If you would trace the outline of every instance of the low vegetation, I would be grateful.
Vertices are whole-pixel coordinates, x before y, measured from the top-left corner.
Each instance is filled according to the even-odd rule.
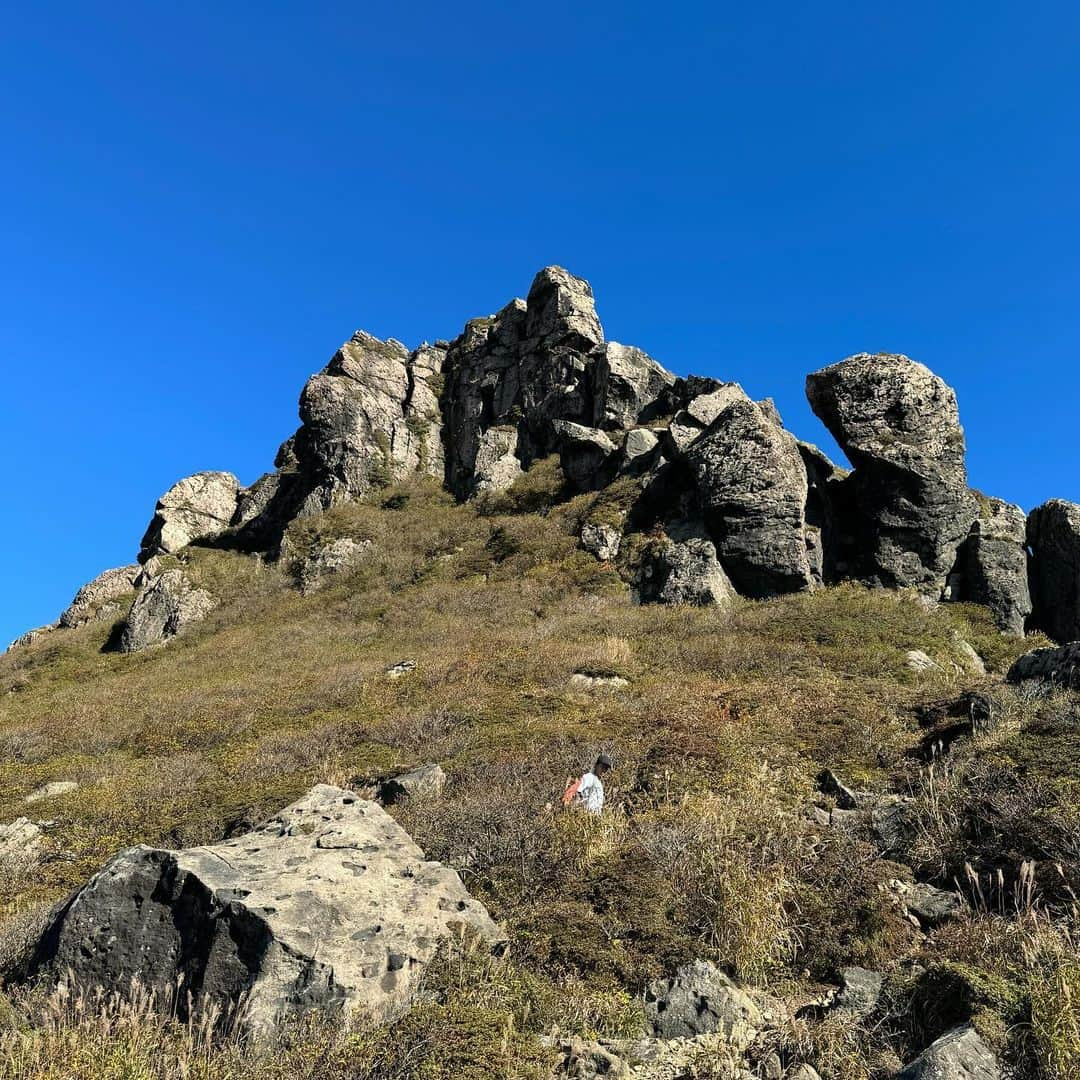
[[[927,609],[915,597],[849,585],[721,610],[633,606],[618,569],[579,550],[575,535],[582,522],[619,520],[619,491],[565,500],[554,462],[538,464],[512,490],[463,507],[427,483],[413,481],[292,526],[278,566],[230,550],[192,547],[178,556],[191,578],[221,601],[207,620],[163,649],[127,656],[101,651],[113,628],[98,624],[56,635],[0,658],[0,822],[26,813],[25,795],[50,780],[77,780],[78,790],[34,805],[33,816],[50,820],[47,860],[35,871],[0,861],[0,964],[10,969],[51,906],[124,845],[197,845],[241,832],[320,781],[356,787],[427,761],[440,761],[451,780],[442,797],[393,810],[430,855],[451,864],[510,932],[512,957],[496,961],[466,948],[430,971],[430,993],[408,1014],[376,1028],[321,1021],[284,1033],[272,1051],[211,1041],[207,1027],[162,1018],[148,1002],[75,1002],[13,992],[0,1009],[0,1077],[356,1077],[374,1080],[549,1076],[552,1053],[536,1036],[552,1032],[631,1037],[642,1028],[638,996],[646,983],[694,957],[710,957],[738,978],[789,1002],[793,1019],[773,1040],[785,1060],[815,1063],[825,1080],[880,1077],[955,1021],[973,1018],[988,1039],[1029,1075],[1064,1080],[1080,1072],[1080,965],[1076,960],[1074,890],[1080,889],[1079,732],[1075,697],[1023,695],[1000,686],[1000,675],[1027,643],[1000,636],[983,610],[956,605]],[[906,866],[885,862],[864,838],[820,827],[810,815],[825,766],[862,788],[914,794],[918,822]],[[995,695],[997,723],[928,768],[912,754],[921,738],[915,707],[977,686]],[[870,1026],[797,1009],[815,998],[850,963],[887,972],[886,1005]],[[911,870],[968,896],[966,914],[924,937],[899,914],[885,886]],[[306,597],[295,588],[293,560],[340,536],[373,541],[370,557]],[[607,814],[597,821],[555,809],[566,782],[603,749],[616,758]],[[581,691],[569,682],[575,671],[624,677],[623,690]],[[987,662],[988,677],[969,672],[956,639],[969,641]],[[924,650],[938,666],[918,674],[905,661],[908,649]],[[406,658],[417,666],[391,681],[385,670]]]

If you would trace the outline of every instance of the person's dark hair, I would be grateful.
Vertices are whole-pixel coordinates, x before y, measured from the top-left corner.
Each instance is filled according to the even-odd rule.
[[[594,767],[594,771],[606,771],[613,768],[613,760],[605,753],[601,753],[596,760]]]

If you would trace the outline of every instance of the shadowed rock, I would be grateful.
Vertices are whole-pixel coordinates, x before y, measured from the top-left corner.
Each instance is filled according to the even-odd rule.
[[[913,587],[930,594],[940,593],[976,514],[975,500],[967,488],[964,439],[954,392],[925,366],[895,354],[859,354],[807,377],[807,395],[813,409],[845,452],[855,469],[843,484],[852,490],[846,504],[858,514],[858,533],[853,547],[858,556],[852,574],[888,588]]]
[[[1080,641],[1075,641],[1067,645],[1056,648],[1043,648],[1030,651],[1017,659],[1008,672],[1007,681],[1011,683],[1018,683],[1030,680],[1036,680],[1068,689],[1080,689]]]
[[[937,1040],[897,1075],[897,1080],[1002,1080],[1002,1070],[996,1057],[976,1030],[969,1025],[951,1030]]]
[[[151,646],[163,644],[203,618],[215,607],[216,603],[209,593],[193,586],[180,569],[169,569],[149,581],[134,600],[119,638],[118,650],[127,653],[138,651]]]
[[[651,603],[729,606],[737,594],[717,557],[716,548],[700,522],[685,522],[669,526],[669,538],[652,543],[644,555],[635,584],[634,594],[639,603]]]
[[[1027,521],[1027,541],[1032,551],[1031,580],[1035,625],[1057,640],[1063,643],[1080,639],[1080,505],[1058,499],[1053,499],[1032,511]]]
[[[469,896],[455,872],[425,857],[406,832],[378,806],[342,789],[320,785],[251,833],[210,847],[170,850],[136,846],[117,855],[64,905],[44,935],[33,966],[38,976],[71,984],[77,990],[129,993],[134,980],[175,1004],[182,1019],[194,1008],[243,1009],[235,1019],[242,1028],[257,1033],[269,1032],[282,1021],[313,1011],[358,1010],[380,1018],[408,1001],[425,966],[444,938],[467,926],[494,944],[503,937],[483,906]]]

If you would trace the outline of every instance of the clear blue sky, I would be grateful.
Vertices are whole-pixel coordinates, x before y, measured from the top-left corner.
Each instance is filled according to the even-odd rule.
[[[859,350],[903,351],[928,364],[958,388],[973,485],[1029,507],[1053,495],[1080,500],[1076,434],[1080,415],[1080,219],[1080,10],[1075,3],[622,3],[136,4],[9,4],[0,36],[0,217],[4,254],[0,287],[0,426],[5,446],[0,515],[0,641],[55,617],[84,579],[132,558],[159,493],[196,469],[232,469],[247,483],[269,467],[277,444],[294,429],[301,385],[357,326],[412,343],[456,334],[466,318],[496,310],[545,264],[559,263],[592,280],[609,337],[645,348],[674,370],[736,379],[757,396],[772,395],[798,435],[829,445],[803,399],[804,374]]]

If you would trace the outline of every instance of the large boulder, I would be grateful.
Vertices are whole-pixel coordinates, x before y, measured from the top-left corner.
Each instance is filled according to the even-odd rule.
[[[557,443],[562,471],[569,484],[575,489],[585,491],[601,485],[607,474],[606,466],[618,448],[604,431],[563,420],[553,420],[552,426]]]
[[[305,499],[302,512],[317,510],[418,472],[441,477],[443,469],[441,422],[437,397],[432,385],[441,371],[444,354],[438,347],[425,345],[413,352],[392,338],[384,341],[359,330],[336,353],[325,369],[308,380],[300,400],[301,427],[296,435],[294,447],[299,471],[304,479]]]
[[[1002,1080],[1002,1069],[995,1055],[973,1027],[966,1025],[952,1030],[939,1038],[916,1059],[904,1068],[897,1076],[896,1080]]]
[[[241,488],[237,479],[232,473],[209,471],[195,474],[176,483],[158,501],[153,518],[141,542],[138,562],[144,563],[156,555],[175,553],[195,541],[216,539],[232,525]]]
[[[151,646],[163,644],[203,618],[215,607],[216,603],[209,593],[193,586],[181,569],[171,568],[150,579],[136,596],[119,637],[118,650],[127,653],[138,651]]]
[[[1060,642],[1068,642],[1080,639],[1080,505],[1060,499],[1053,499],[1032,511],[1027,521],[1027,541],[1032,551],[1031,580],[1035,625]]]
[[[858,513],[857,564],[852,574],[888,588],[913,587],[932,595],[940,595],[959,548],[976,516],[975,500],[967,487],[964,438],[954,392],[925,366],[895,354],[859,354],[807,377],[807,395],[813,409],[843,449],[855,469],[843,484],[850,489],[844,502]]]
[[[743,396],[732,399],[685,452],[694,475],[698,500],[721,563],[739,594],[760,598],[812,588],[815,579],[808,552],[805,510],[808,492],[807,474],[796,440],[761,407]]]
[[[118,602],[129,596],[135,587],[135,583],[141,571],[137,563],[105,571],[80,588],[71,603],[59,617],[59,626],[66,628],[74,628],[90,622],[102,620],[119,615],[122,609]]]
[[[683,604],[699,606],[729,606],[737,594],[718,559],[716,548],[700,522],[680,522],[668,526],[668,537],[650,543],[644,553],[634,586],[634,596],[639,603]]]
[[[467,927],[494,944],[503,937],[483,906],[469,895],[455,872],[426,858],[405,831],[378,805],[339,788],[320,785],[249,834],[208,847],[172,850],[140,846],[120,852],[61,908],[40,943],[33,967],[37,976],[67,983],[76,991],[128,994],[134,982],[154,991],[184,1019],[194,1009],[211,1006],[232,1014],[242,1027],[255,1033],[271,1031],[279,1022],[316,1010],[354,1010],[379,1018],[406,1004],[441,941]]]
[[[968,537],[959,550],[953,599],[982,604],[989,608],[1002,632],[1022,637],[1032,608],[1030,591],[1026,531],[1026,516],[1021,508],[998,499],[978,495],[979,512]]]
[[[661,394],[676,381],[674,376],[641,349],[608,341],[596,361],[593,377],[594,406],[594,426],[610,429],[623,429],[632,427],[640,421],[651,419]]]
[[[666,1039],[687,1038],[720,1032],[734,1048],[741,1050],[747,1047],[764,1024],[764,1018],[756,1003],[727,976],[710,962],[698,960],[681,967],[672,978],[654,982],[646,990],[644,997],[646,1020],[653,1034]]]
[[[1036,680],[1068,689],[1080,689],[1080,641],[1056,648],[1042,648],[1029,651],[1018,658],[1008,672],[1007,681],[1013,683]]]

